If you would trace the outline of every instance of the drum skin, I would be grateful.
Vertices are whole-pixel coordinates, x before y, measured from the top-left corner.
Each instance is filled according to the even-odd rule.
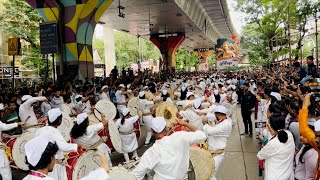
[[[69,153],[67,162],[69,166],[66,166],[67,176],[68,176],[68,180],[78,180],[84,177],[90,173],[92,171],[100,167],[101,167],[101,161],[99,156],[97,152],[92,150],[87,151],[85,152],[82,150],[78,150],[78,152],[73,152]]]

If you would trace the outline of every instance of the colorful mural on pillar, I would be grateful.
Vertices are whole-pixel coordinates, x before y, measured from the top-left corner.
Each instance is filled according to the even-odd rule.
[[[162,68],[161,66],[160,69],[167,70],[173,68],[175,68],[176,64],[176,60],[175,62],[176,56],[176,51],[177,49],[182,43],[185,39],[185,35],[184,34],[180,34],[176,36],[163,37],[159,37],[159,35],[152,35],[150,39],[150,41],[154,43],[159,49],[163,57],[163,61],[161,64]]]
[[[76,78],[76,76],[80,79],[87,77],[93,77],[94,75],[93,55],[92,46],[92,40],[95,27],[103,13],[108,9],[113,0],[59,0],[64,6],[62,14],[63,14],[63,24],[64,29],[62,29],[63,41],[63,49],[60,55],[63,56],[64,64],[64,70],[63,75],[72,76],[69,78]],[[56,0],[26,0],[41,16],[45,22],[59,22],[59,6]]]
[[[200,59],[199,65],[198,67],[198,71],[203,71],[207,72],[210,69],[208,61],[208,57],[212,54],[213,50],[207,49],[196,49],[195,52],[197,54]]]

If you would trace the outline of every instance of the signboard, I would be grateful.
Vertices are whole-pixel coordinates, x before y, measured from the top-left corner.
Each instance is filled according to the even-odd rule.
[[[8,55],[19,55],[20,45],[20,39],[18,38],[9,38],[8,41]]]
[[[217,69],[220,70],[224,70],[237,69],[238,67],[238,59],[236,58],[217,58],[216,61],[217,65]]]
[[[7,78],[12,78],[12,67],[7,67],[8,66],[4,67],[0,67],[0,78],[4,79]],[[21,70],[20,72],[18,67],[13,68],[15,69],[15,74],[14,72],[15,78],[17,78],[21,77]]]
[[[40,24],[40,42],[41,54],[52,54],[57,52],[58,48],[58,40],[57,27],[57,23],[47,23],[43,24]]]

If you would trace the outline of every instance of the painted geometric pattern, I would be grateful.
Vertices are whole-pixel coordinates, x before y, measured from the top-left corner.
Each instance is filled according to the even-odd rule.
[[[63,54],[65,61],[88,61],[92,62],[92,40],[95,27],[98,22],[100,18],[110,5],[113,0],[60,0],[64,6],[64,23],[65,27],[63,31],[64,31],[64,39],[65,53]],[[59,18],[59,14],[58,3],[54,0],[26,0],[41,16],[45,22],[57,22]]]

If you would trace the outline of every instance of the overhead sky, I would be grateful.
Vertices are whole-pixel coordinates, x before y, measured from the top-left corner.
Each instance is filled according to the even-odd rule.
[[[234,27],[240,36],[242,29],[242,28],[245,24],[245,14],[237,10],[236,6],[237,4],[237,0],[228,0],[227,3],[228,3],[229,11],[231,19],[232,22]]]

